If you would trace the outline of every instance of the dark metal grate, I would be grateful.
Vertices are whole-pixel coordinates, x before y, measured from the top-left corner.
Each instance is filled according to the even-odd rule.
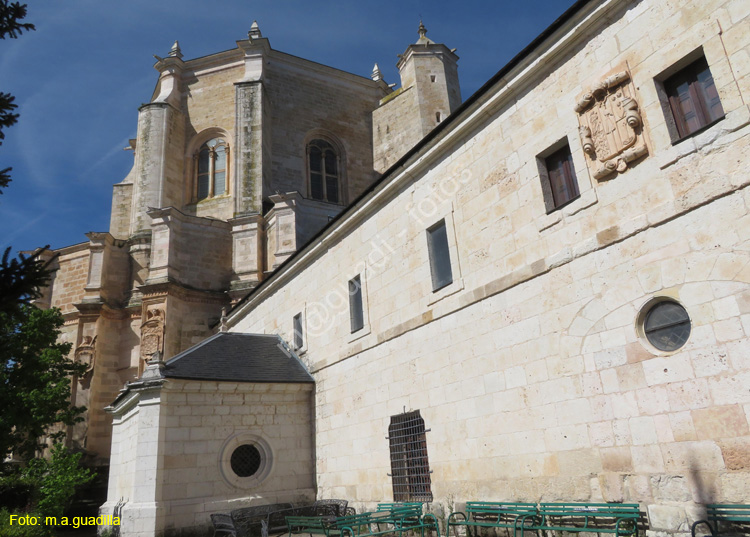
[[[231,467],[235,474],[240,477],[248,477],[254,475],[260,467],[261,463],[261,455],[256,446],[245,444],[236,448],[232,453],[230,461]]]
[[[417,410],[392,417],[388,432],[390,448],[393,491],[393,501],[412,501],[431,502],[433,498],[431,490],[431,482],[429,464],[426,443],[426,431],[424,421]]]

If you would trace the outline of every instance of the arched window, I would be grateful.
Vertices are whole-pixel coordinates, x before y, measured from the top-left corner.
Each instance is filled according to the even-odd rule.
[[[320,139],[314,139],[307,145],[308,166],[310,186],[310,197],[316,200],[327,201],[333,203],[339,203],[341,198],[340,191],[340,158],[333,146],[327,141]]]
[[[229,147],[222,138],[213,138],[202,145],[195,156],[196,162],[196,171],[194,196],[196,201],[222,195],[227,192],[228,164]]]

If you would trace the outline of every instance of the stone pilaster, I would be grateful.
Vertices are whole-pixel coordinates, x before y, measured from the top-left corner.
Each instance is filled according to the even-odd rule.
[[[232,264],[233,272],[230,284],[230,295],[233,300],[238,300],[259,282],[262,276],[263,269],[264,221],[260,213],[242,217],[229,220],[232,227]]]

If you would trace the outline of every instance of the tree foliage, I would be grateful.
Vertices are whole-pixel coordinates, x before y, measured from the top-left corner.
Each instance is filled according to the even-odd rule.
[[[8,0],[0,0],[0,39],[10,38],[15,39],[24,31],[35,30],[34,24],[20,22],[27,15],[27,9],[26,4],[21,4],[18,2],[11,2]],[[8,93],[0,92],[0,146],[5,137],[3,129],[11,126],[17,122],[18,118],[18,114],[14,112],[17,108],[12,95]],[[2,192],[2,188],[6,187],[10,181],[9,173],[12,168],[0,169],[0,195]]]
[[[77,487],[85,484],[94,479],[95,475],[92,471],[81,467],[80,460],[83,453],[71,453],[62,444],[58,443],[51,448],[49,458],[38,458],[31,461],[23,472],[25,478],[32,482],[41,484],[38,491],[38,500],[36,506],[39,511],[47,516],[61,517],[73,498]]]
[[[48,270],[48,263],[41,259],[42,252],[48,248],[48,246],[37,251],[30,256],[20,254],[18,259],[10,258],[10,246],[6,249],[0,262],[0,314],[6,314],[11,315],[18,311],[23,305],[41,296],[40,289],[48,284],[50,274]]]
[[[71,425],[81,420],[80,415],[85,409],[71,406],[71,376],[84,374],[85,366],[68,359],[71,344],[58,342],[59,329],[63,324],[63,318],[58,309],[42,310],[27,304],[21,306],[14,314],[0,313],[0,406],[3,410],[0,414],[0,460],[4,459],[11,453],[27,461],[33,459],[40,447],[40,439],[53,424],[59,423]],[[58,439],[65,435],[61,430],[50,438]]]

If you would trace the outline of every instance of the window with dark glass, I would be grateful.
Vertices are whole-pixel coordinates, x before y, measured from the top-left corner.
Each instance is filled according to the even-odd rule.
[[[697,131],[724,117],[724,111],[710,71],[705,58],[702,57],[663,81],[664,87],[680,140]]]
[[[442,220],[431,228],[427,230],[427,239],[432,281],[433,291],[437,291],[453,282],[449,248],[445,221]]]
[[[261,465],[262,459],[260,452],[256,446],[248,444],[244,444],[237,447],[233,452],[230,459],[230,464],[231,468],[236,475],[240,477],[248,477],[257,473]]]
[[[310,197],[316,200],[327,201],[333,203],[339,203],[340,198],[339,193],[339,157],[333,146],[329,143],[321,139],[317,139],[310,142],[307,149],[310,181]]]
[[[686,310],[679,303],[667,300],[658,302],[650,308],[645,317],[643,328],[647,339],[653,346],[660,350],[669,352],[681,348],[687,341],[691,332],[691,323]]]
[[[552,210],[558,209],[576,198],[580,195],[570,150],[568,144],[545,158],[545,164],[552,196],[553,205]]]
[[[434,499],[431,490],[431,480],[426,441],[426,432],[424,420],[418,410],[391,417],[388,433],[391,463],[391,472],[393,491],[393,499],[398,502],[405,501],[430,502]]]
[[[348,286],[350,301],[350,318],[351,332],[353,333],[363,328],[364,326],[364,316],[362,294],[362,288],[360,276],[359,275],[348,282]]]
[[[294,343],[295,349],[299,349],[303,347],[304,343],[304,337],[302,321],[302,313],[299,313],[293,317]]]
[[[197,155],[195,199],[200,200],[216,196],[220,196],[226,192],[227,168],[227,158],[228,148],[223,139],[215,138],[204,143],[200,148]]]

